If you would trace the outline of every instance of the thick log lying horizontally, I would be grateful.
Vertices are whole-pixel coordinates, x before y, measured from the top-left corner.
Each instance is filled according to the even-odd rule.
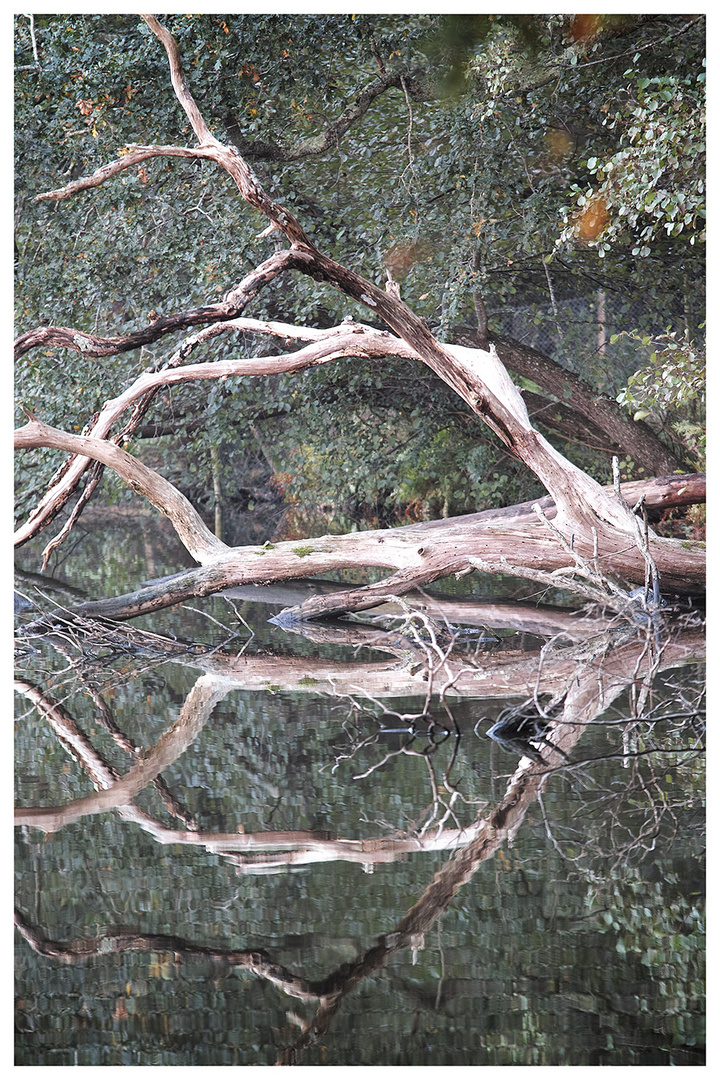
[[[210,595],[236,586],[309,577],[346,569],[389,568],[395,573],[381,582],[332,595],[314,597],[289,613],[288,621],[372,608],[382,601],[444,577],[472,572],[475,560],[480,558],[496,572],[502,572],[504,561],[531,570],[553,572],[572,565],[573,560],[533,509],[540,505],[549,521],[553,510],[552,499],[494,511],[485,511],[446,521],[427,522],[388,530],[377,530],[252,547],[227,548],[210,533],[185,498],[164,479],[106,440],[70,435],[32,420],[16,432],[17,446],[54,446],[101,459],[170,518],[186,548],[203,566],[121,597],[82,604],[72,610],[81,616],[122,620],[162,609],[192,597]],[[705,563],[701,545],[664,539],[655,543],[653,551],[665,591],[688,595],[704,591]],[[645,581],[646,561],[639,547],[625,534],[606,529],[595,550],[580,536],[574,548],[587,558],[595,558],[604,571],[636,585]],[[698,477],[653,480],[647,488],[649,506],[666,505],[673,499],[704,498],[704,485]],[[634,484],[628,494],[636,500],[640,489]],[[608,500],[616,496],[607,488]]]

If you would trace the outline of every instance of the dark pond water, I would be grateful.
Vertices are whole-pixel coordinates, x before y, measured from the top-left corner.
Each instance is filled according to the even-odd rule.
[[[201,600],[136,623],[164,640],[131,649],[74,632],[31,642],[19,653],[16,731],[16,1064],[21,1065],[275,1065],[700,1065],[704,1063],[704,757],[703,671],[696,639],[668,649],[644,684],[643,642],[620,663],[615,651],[577,653],[557,674],[545,653],[541,705],[564,679],[565,697],[548,718],[510,716],[538,678],[539,649],[554,631],[532,622],[525,605],[495,611],[495,640],[479,639],[475,602],[488,587],[479,577],[466,584],[465,608],[453,607],[453,624],[475,628],[450,651],[431,625],[343,625],[290,634],[267,621],[283,605],[235,597]],[[116,519],[106,530],[85,528],[53,574],[94,599],[183,566],[171,537],[149,523]],[[20,551],[19,591],[37,598],[37,548]],[[53,601],[74,602],[68,588]],[[501,720],[500,740],[487,734]]]

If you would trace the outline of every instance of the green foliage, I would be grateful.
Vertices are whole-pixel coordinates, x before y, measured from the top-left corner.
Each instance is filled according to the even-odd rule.
[[[606,295],[605,339],[631,328],[656,336],[659,325],[700,340],[704,273],[699,245],[703,169],[702,22],[671,16],[624,19],[621,38],[573,41],[564,16],[316,15],[168,15],[167,26],[178,38],[190,88],[212,128],[249,158],[267,192],[291,208],[323,251],[381,285],[390,267],[406,302],[442,336],[475,322],[474,296],[481,291],[493,331],[520,338],[579,372],[601,392],[616,395],[636,366],[626,338],[616,337],[598,353],[598,290]],[[151,310],[165,315],[216,300],[272,251],[273,239],[257,239],[264,223],[209,164],[159,159],[70,200],[36,204],[33,197],[111,161],[128,143],[192,143],[193,135],[171,89],[164,50],[136,15],[33,15],[16,17],[16,314],[18,331],[53,323],[112,336],[141,326]],[[180,436],[141,451],[187,491],[211,491],[211,442],[236,472],[242,455],[270,452],[296,509],[331,502],[352,516],[387,520],[408,502],[425,501],[418,513],[456,512],[536,493],[532,476],[505,466],[501,449],[453,396],[424,371],[387,364],[349,363],[303,377],[177,389],[157,403],[148,421],[178,424]],[[17,364],[17,400],[51,424],[77,431],[99,405],[151,364],[162,364],[179,340],[99,362],[53,350],[35,350]],[[249,314],[330,327],[349,313],[367,322],[371,315],[313,280],[294,274],[259,295]],[[596,241],[556,246],[573,190],[587,199],[601,184],[610,201],[621,198],[609,181],[621,175],[623,215]],[[296,158],[382,71],[403,73],[404,83],[374,100],[366,114],[324,153]],[[51,472],[22,454],[16,475],[22,514],[39,498]],[[216,342],[207,358],[275,350],[248,338]],[[647,201],[638,197],[648,169]],[[508,475],[505,496],[493,484]],[[437,92],[448,79],[455,93]]]
[[[706,443],[705,424],[705,356],[694,345],[687,334],[681,337],[671,332],[654,338],[635,332],[628,332],[623,335],[638,345],[638,351],[646,354],[647,362],[629,377],[627,385],[619,394],[617,400],[632,412],[635,420],[652,420],[676,434],[692,452],[697,459],[699,468],[704,468]]]
[[[705,71],[691,79],[673,75],[635,77],[621,98],[621,105],[608,102],[601,108],[608,114],[602,123],[620,137],[620,147],[608,156],[587,158],[587,169],[594,182],[582,192],[575,184],[577,210],[558,240],[559,244],[580,238],[604,257],[621,234],[629,232],[634,239],[631,254],[645,258],[651,254],[653,244],[663,235],[675,238],[685,231],[691,246],[705,241]],[[631,69],[624,74],[630,78],[636,75]]]
[[[474,427],[459,430],[448,427],[437,432],[429,441],[399,455],[398,461],[400,482],[395,494],[400,505],[407,505],[407,514],[430,518],[447,517],[473,510],[492,509],[519,501],[529,490],[522,474],[511,459],[505,457],[499,464],[493,449],[479,441]]]

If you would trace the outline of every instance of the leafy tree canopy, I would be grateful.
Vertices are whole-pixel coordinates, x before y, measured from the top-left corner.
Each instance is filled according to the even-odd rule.
[[[651,419],[669,437],[682,439],[691,403],[652,391],[657,336],[687,333],[696,357],[702,352],[704,199],[704,18],[684,15],[617,16],[261,15],[168,15],[194,95],[220,138],[233,142],[252,163],[267,191],[290,207],[323,251],[380,284],[390,271],[408,304],[449,340],[484,311],[490,328],[541,349],[638,414],[635,389],[650,377]],[[165,54],[137,15],[17,15],[16,20],[16,237],[18,330],[53,323],[106,334],[124,333],[155,317],[217,300],[278,243],[215,168],[205,163],[159,158],[72,200],[36,204],[33,197],[98,168],[131,144],[192,143],[194,136],[172,93]],[[289,498],[382,518],[414,505],[419,515],[459,512],[534,494],[528,479],[440,382],[400,361],[357,362],[268,382],[178,390],[165,399],[163,419],[185,429],[184,453],[165,460],[173,479],[186,485],[209,490],[210,446],[222,444],[229,483],[237,456],[264,446]],[[17,365],[18,400],[50,422],[77,429],[113,388],[167,354],[173,343],[99,362],[80,354],[35,350]],[[348,315],[369,319],[328,288],[297,275],[260,294],[253,315],[328,326]],[[605,476],[607,465],[585,446],[562,447],[582,466]],[[48,474],[37,464],[21,478],[30,501]],[[269,348],[237,340],[221,350]],[[198,416],[208,429],[193,435]]]

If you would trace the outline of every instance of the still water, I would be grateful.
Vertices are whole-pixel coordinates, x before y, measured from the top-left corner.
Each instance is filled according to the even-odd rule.
[[[131,642],[70,632],[30,640],[18,654],[16,731],[16,1064],[21,1065],[703,1065],[704,1059],[704,732],[702,648],[692,628],[647,669],[647,641],[588,650],[591,631],[575,625],[583,644],[563,653],[539,652],[567,616],[542,606],[480,603],[489,586],[478,576],[443,608],[466,634],[452,642],[428,617],[410,624],[398,608],[382,622],[342,623],[291,634],[268,621],[286,603],[260,591],[196,601],[133,624],[148,634]],[[53,602],[112,595],[184,565],[169,536],[148,520],[118,521],[107,531],[86,528],[52,574],[66,586]],[[38,600],[38,555],[29,545],[20,552],[19,592]]]

